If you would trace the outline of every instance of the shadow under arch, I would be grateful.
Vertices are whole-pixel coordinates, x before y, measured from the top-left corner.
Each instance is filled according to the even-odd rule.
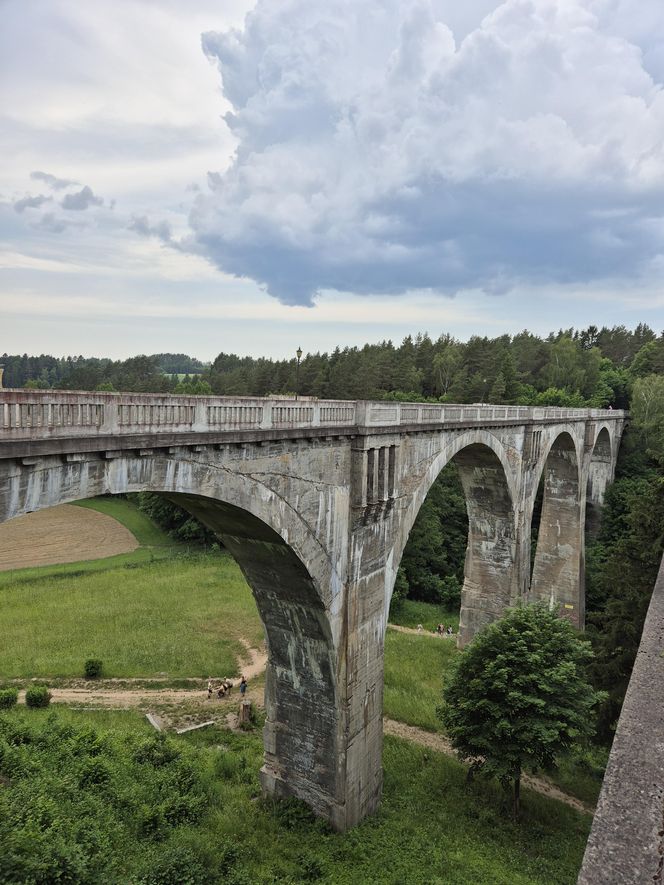
[[[334,825],[343,829],[345,796],[343,760],[343,710],[338,691],[338,638],[332,634],[330,611],[338,582],[336,566],[304,521],[282,498],[252,477],[196,461],[159,456],[143,457],[130,454],[110,460],[96,459],[71,465],[47,461],[9,496],[10,511],[0,514],[0,521],[35,510],[105,494],[148,491],[165,496],[189,511],[216,533],[239,564],[253,592],[266,635],[268,654],[264,740],[265,755],[260,777],[265,791],[276,796],[297,796]]]
[[[543,477],[543,493],[541,514],[529,594],[531,601],[545,601],[552,610],[572,621],[577,628],[582,629],[585,618],[585,605],[583,587],[583,574],[584,558],[580,469],[580,457],[574,437],[566,429],[555,436],[532,487],[537,490],[539,479]],[[530,505],[529,524],[532,520],[534,493]]]
[[[515,587],[516,540],[515,499],[515,482],[506,452],[500,442],[489,431],[477,431],[461,435],[433,460],[404,520],[406,526],[400,544],[393,549],[391,575],[390,598],[396,577],[396,572],[416,517],[433,483],[447,463],[455,463],[464,492],[468,521],[468,539],[465,558],[458,645],[463,648],[481,628],[499,618],[512,601]]]
[[[587,536],[592,537],[596,535],[599,529],[601,509],[607,487],[613,479],[613,459],[611,437],[608,429],[605,424],[599,429],[590,458],[586,488],[585,530]]]

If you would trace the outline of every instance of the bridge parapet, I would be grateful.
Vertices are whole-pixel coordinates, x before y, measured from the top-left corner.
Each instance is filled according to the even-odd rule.
[[[347,434],[358,428],[430,426],[458,423],[499,424],[518,424],[547,421],[584,421],[590,419],[624,419],[625,413],[621,411],[479,404],[446,404],[277,398],[222,397],[69,391],[1,390],[0,395],[0,441],[30,440],[139,434],[216,433],[243,431],[268,431],[288,429],[347,428]]]

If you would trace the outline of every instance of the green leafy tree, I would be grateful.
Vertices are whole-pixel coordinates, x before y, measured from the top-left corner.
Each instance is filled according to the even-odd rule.
[[[521,774],[525,768],[550,769],[555,766],[557,756],[592,731],[592,710],[601,697],[587,681],[586,668],[592,656],[589,643],[579,638],[571,625],[540,604],[512,609],[501,619],[482,630],[457,662],[445,686],[440,715],[453,745],[460,757],[470,763],[470,772],[498,778],[505,787],[512,786],[515,817],[519,814]]]
[[[596,657],[591,669],[594,684],[608,693],[599,711],[598,732],[601,740],[609,740],[625,694],[640,641],[643,625],[664,550],[664,476],[648,469],[642,475],[619,478],[607,491],[598,541],[589,546],[587,578],[588,633],[593,643]]]
[[[642,432],[645,440],[647,454],[664,467],[664,375],[649,375],[645,377],[637,379],[634,385],[632,403],[632,419],[636,428]]]
[[[212,395],[212,388],[208,382],[199,378],[191,378],[189,379],[184,379],[177,384],[173,392],[177,394],[202,395]]]

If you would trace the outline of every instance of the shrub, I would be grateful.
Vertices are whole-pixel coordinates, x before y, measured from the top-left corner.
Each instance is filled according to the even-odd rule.
[[[84,667],[85,679],[95,679],[101,677],[103,666],[102,660],[94,658],[90,658],[85,661]]]
[[[35,685],[27,689],[26,694],[26,706],[33,708],[46,708],[50,703],[52,696],[46,685]]]
[[[16,705],[18,697],[18,690],[15,688],[6,688],[4,689],[0,689],[0,709],[6,709]]]

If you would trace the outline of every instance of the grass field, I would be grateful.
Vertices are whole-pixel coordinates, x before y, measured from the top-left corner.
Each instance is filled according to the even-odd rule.
[[[179,545],[170,537],[131,501],[117,496],[107,496],[98,498],[87,499],[75,502],[77,506],[94,510],[102,513],[115,519],[127,528],[135,537],[142,547],[167,548],[173,548]]]
[[[264,636],[253,597],[234,561],[225,553],[187,554],[130,502],[119,498],[102,498],[80,503],[114,517],[133,532],[142,546],[130,554],[102,560],[0,573],[0,679],[63,678],[81,677],[84,659],[97,656],[104,661],[104,676],[136,678],[167,674],[175,685],[180,678],[236,673],[241,648],[239,636],[258,646]],[[387,717],[432,731],[443,731],[435,712],[441,696],[444,675],[458,651],[452,641],[387,631],[385,643],[385,675],[384,710]],[[566,759],[552,779],[570,793],[586,801],[595,801],[600,787],[602,765],[585,756]],[[438,607],[406,600],[397,622],[407,627],[422,624],[430,630],[440,621],[456,625],[458,620]]]
[[[388,629],[385,641],[385,669],[384,712],[388,717],[432,731],[442,731],[442,723],[436,717],[436,706],[440,704],[444,674],[454,657],[459,654],[453,641],[433,637],[404,634]]]
[[[425,630],[430,632],[436,629],[438,623],[443,623],[446,627],[451,625],[454,633],[458,633],[459,615],[458,611],[449,611],[441,606],[414,600],[407,599],[402,601],[396,609],[390,612],[390,622],[409,628],[416,628],[421,624]]]
[[[346,834],[336,834],[298,803],[261,800],[257,774],[263,757],[260,733],[236,734],[214,727],[172,741],[181,751],[184,766],[192,763],[202,779],[203,806],[193,824],[184,820],[163,836],[153,835],[153,817],[143,819],[151,827],[125,831],[122,864],[152,862],[154,878],[159,863],[171,863],[168,877],[141,879],[150,883],[184,881],[197,885],[220,883],[227,885],[293,885],[313,881],[335,885],[527,885],[574,885],[590,824],[590,817],[524,790],[522,820],[516,825],[502,807],[507,799],[497,786],[481,781],[467,785],[464,768],[453,759],[393,738],[385,738],[383,799],[377,814]],[[13,710],[0,716],[18,721],[22,737],[31,723],[49,730],[69,724],[82,734],[69,742],[76,754],[71,761],[76,777],[66,776],[68,745],[62,745],[64,773],[43,778],[37,787],[20,775],[3,790],[2,800],[9,811],[14,798],[20,803],[28,788],[41,811],[42,828],[49,825],[45,815],[65,788],[71,807],[89,815],[85,825],[73,830],[87,851],[98,852],[99,862],[118,863],[105,847],[87,837],[102,826],[115,836],[123,822],[112,816],[114,804],[93,803],[85,783],[91,773],[103,772],[108,780],[100,787],[111,797],[123,789],[127,798],[151,787],[129,755],[126,768],[135,779],[132,787],[122,769],[122,749],[137,731],[146,735],[146,725],[137,715]],[[39,741],[22,739],[21,760],[39,753]],[[101,748],[103,757],[86,762],[80,758],[86,747]],[[34,848],[34,841],[17,849],[28,855]],[[39,845],[47,848],[52,842],[40,835]],[[159,773],[145,768],[145,778],[153,778]],[[106,738],[96,741],[90,725]],[[101,874],[97,881],[116,881]],[[173,868],[178,865],[179,876],[173,879]],[[138,882],[132,874],[122,881]],[[94,814],[104,815],[100,822],[90,816]],[[14,753],[3,756],[11,763]]]
[[[18,582],[39,580],[61,576],[67,576],[73,579],[91,572],[101,572],[121,567],[144,564],[164,559],[187,552],[187,548],[174,541],[131,502],[121,497],[108,496],[75,502],[76,506],[97,511],[111,517],[119,522],[133,534],[140,546],[133,551],[99,559],[70,562],[54,565],[16,569],[0,573],[0,589]]]
[[[92,656],[103,659],[105,677],[152,676],[163,673],[172,677],[235,674],[237,657],[241,652],[240,635],[257,647],[264,637],[254,600],[234,560],[227,553],[200,554],[141,564],[131,563],[122,568],[92,569],[83,573],[69,572],[49,576],[0,580],[0,636],[0,678],[80,677],[84,660]]]

